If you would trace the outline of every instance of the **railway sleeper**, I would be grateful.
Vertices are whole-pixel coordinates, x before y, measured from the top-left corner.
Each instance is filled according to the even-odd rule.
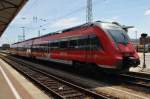
[[[43,82],[47,79],[48,79],[50,78],[42,77],[44,78],[40,77],[42,78],[36,78],[40,81]],[[49,81],[49,80],[45,82],[53,82],[51,80]]]
[[[67,91],[74,90],[72,88],[68,88],[66,89],[65,87],[59,86],[60,87],[56,86],[50,86],[50,88],[55,90],[56,91]]]
[[[51,89],[58,90],[62,90],[61,86],[49,85],[48,87]]]
[[[49,85],[58,86],[61,85],[56,82],[44,82],[44,84]]]
[[[45,79],[41,80],[38,79],[41,83],[45,83],[54,84],[58,83],[56,81],[52,81],[51,79],[50,82],[48,78],[47,80]]]
[[[62,91],[58,92],[62,95],[73,94],[74,94],[81,93],[75,90],[69,90],[71,91],[67,90],[69,91]]]
[[[66,99],[70,99],[68,98],[72,99],[74,96],[74,98],[77,97],[83,97],[85,96],[81,93],[76,93],[74,94],[68,94],[64,96]]]
[[[72,88],[67,86],[61,85],[63,86],[58,86],[65,91],[72,90]]]

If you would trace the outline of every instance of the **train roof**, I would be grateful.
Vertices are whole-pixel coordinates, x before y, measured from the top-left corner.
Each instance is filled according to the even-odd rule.
[[[48,33],[48,34],[37,37],[36,37],[29,39],[28,39],[24,41],[13,43],[15,44],[24,42],[37,39],[40,38],[46,37],[49,36],[58,34],[71,31],[78,29],[85,28],[96,25],[99,23],[109,23],[117,25],[123,27],[121,28],[126,28],[124,27],[117,22],[110,22],[98,21],[94,21],[96,22],[87,23],[77,26],[66,29],[61,30],[54,32]],[[12,43],[12,45],[13,45],[13,44]]]
[[[22,41],[14,43],[12,45],[24,42],[28,41],[33,40],[44,37],[58,34],[70,31],[81,28],[89,26],[91,26],[93,23],[88,24],[87,23],[77,26],[66,29],[57,31],[56,32],[52,32],[41,36],[40,37],[36,37],[32,38]]]

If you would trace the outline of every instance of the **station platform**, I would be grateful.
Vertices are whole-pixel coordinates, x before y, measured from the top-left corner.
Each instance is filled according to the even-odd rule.
[[[6,63],[1,59],[0,60],[0,99],[50,99],[50,97],[45,94],[35,86],[29,81],[25,78],[19,73]]]
[[[150,53],[146,53],[145,56],[145,60],[146,66],[147,67],[143,68],[143,53],[138,53],[138,54],[140,58],[140,65],[139,66],[135,68],[131,68],[130,71],[138,72],[150,74]]]

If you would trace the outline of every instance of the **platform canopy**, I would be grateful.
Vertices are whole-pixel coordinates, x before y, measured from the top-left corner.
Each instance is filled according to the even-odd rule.
[[[0,0],[0,38],[1,36],[6,29],[10,23],[21,9],[25,4],[28,0]]]

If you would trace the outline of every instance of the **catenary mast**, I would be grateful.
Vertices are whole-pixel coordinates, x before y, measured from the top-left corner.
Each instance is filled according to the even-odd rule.
[[[92,0],[87,0],[87,4],[86,13],[86,21],[87,23],[91,23],[93,20],[92,5]]]

